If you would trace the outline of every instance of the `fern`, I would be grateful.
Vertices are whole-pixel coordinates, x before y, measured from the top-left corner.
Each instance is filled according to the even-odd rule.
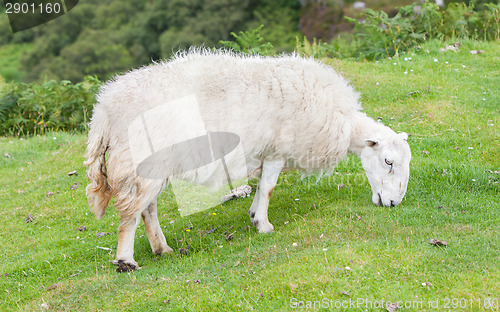
[[[336,44],[330,44],[322,43],[321,40],[317,40],[314,37],[312,43],[305,37],[301,40],[296,36],[296,45],[295,50],[299,55],[308,57],[321,58],[340,56],[338,52],[339,48]]]
[[[263,37],[261,36],[260,32],[264,25],[261,25],[255,29],[242,32],[241,30],[238,35],[231,31],[231,35],[235,38],[236,42],[232,41],[219,41],[220,44],[232,50],[239,52],[246,53],[254,55],[258,54],[261,55],[272,55],[276,53],[276,52],[273,46],[270,42],[265,42]]]

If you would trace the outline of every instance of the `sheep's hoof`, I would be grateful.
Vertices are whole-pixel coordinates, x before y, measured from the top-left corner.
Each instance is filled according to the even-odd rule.
[[[116,272],[128,272],[136,270],[142,268],[138,266],[138,265],[135,261],[131,262],[127,262],[124,260],[115,260],[111,262],[116,265],[117,265]]]
[[[274,228],[272,224],[268,221],[266,221],[252,220],[252,222],[259,232],[260,233],[272,233],[274,230]]]
[[[168,253],[172,253],[173,251],[173,249],[167,245],[166,245],[154,250],[153,249],[153,253],[157,255],[162,255]]]

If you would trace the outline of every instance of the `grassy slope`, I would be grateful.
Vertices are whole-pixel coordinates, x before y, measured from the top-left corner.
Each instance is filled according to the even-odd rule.
[[[405,202],[394,208],[379,208],[370,204],[371,192],[358,160],[351,157],[338,166],[335,174],[316,183],[314,179],[300,180],[296,172],[283,174],[271,200],[270,219],[276,230],[272,235],[260,235],[247,227],[250,223],[246,214],[252,198],[235,201],[180,219],[170,191],[162,196],[159,214],[169,245],[176,250],[176,254],[163,257],[152,256],[142,224],[136,233],[135,258],[143,268],[131,274],[118,274],[108,261],[114,259],[119,220],[112,207],[102,220],[96,221],[88,211],[84,193],[85,177],[82,163],[85,139],[82,135],[57,134],[25,140],[0,138],[0,152],[12,155],[0,158],[0,216],[4,221],[0,231],[2,246],[0,260],[0,310],[43,311],[42,303],[57,311],[90,310],[108,311],[211,310],[290,310],[290,300],[357,300],[361,298],[390,301],[423,300],[423,310],[428,310],[428,301],[442,298],[441,309],[446,297],[474,299],[472,310],[481,310],[478,299],[500,298],[499,175],[485,170],[499,170],[500,122],[500,44],[464,42],[459,53],[437,51],[443,44],[431,43],[418,52],[395,59],[371,63],[332,60],[332,65],[348,77],[361,93],[364,108],[371,117],[379,117],[396,130],[409,132],[413,155],[411,178]],[[449,247],[433,247],[428,244],[429,239],[435,237],[449,241]],[[234,240],[226,241],[220,234],[226,230],[234,233]],[[190,255],[180,257],[178,249],[191,245]],[[485,54],[473,56],[468,50],[485,49]],[[216,226],[218,231],[208,235],[200,233]],[[67,172],[76,169],[81,175],[69,177]],[[29,212],[36,221],[29,223],[24,221]],[[73,192],[69,189],[76,181],[81,186]],[[96,239],[96,232],[111,233]],[[85,233],[76,230],[81,225],[87,226]],[[96,246],[113,249],[106,252]]]

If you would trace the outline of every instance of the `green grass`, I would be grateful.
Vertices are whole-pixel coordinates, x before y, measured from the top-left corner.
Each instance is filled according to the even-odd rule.
[[[257,234],[246,213],[253,197],[233,201],[181,219],[170,190],[164,193],[159,204],[159,217],[169,244],[176,254],[159,257],[152,254],[142,224],[136,233],[135,258],[143,268],[133,273],[117,273],[110,261],[115,257],[119,219],[112,206],[102,220],[96,221],[88,209],[85,196],[84,136],[58,133],[28,139],[0,138],[0,217],[4,220],[0,229],[0,286],[2,311],[100,311],[288,311],[296,301],[346,304],[360,300],[413,302],[414,310],[440,311],[499,311],[500,307],[485,309],[486,300],[500,299],[500,175],[493,172],[500,171],[500,43],[464,41],[459,52],[439,52],[444,43],[432,42],[409,54],[375,63],[334,60],[328,61],[346,76],[362,95],[363,105],[367,113],[400,131],[408,132],[413,155],[410,181],[406,198],[400,206],[392,208],[371,205],[371,191],[358,160],[351,156],[340,164],[333,175],[316,182],[314,178],[301,180],[297,172],[282,174],[271,201],[270,220],[276,228],[272,235]],[[449,241],[448,247],[433,247],[428,242],[432,237]],[[355,311],[385,311],[362,303],[358,308],[346,308]],[[192,249],[187,256],[180,256],[179,249],[190,245]],[[229,242],[221,234],[227,230],[235,234]],[[438,309],[432,309],[428,302],[440,299]],[[485,54],[471,55],[469,50],[483,49]],[[33,215],[34,222],[25,223],[27,214]],[[110,234],[97,239],[96,232],[105,232]],[[203,234],[210,228],[218,228],[213,234]],[[77,190],[69,190],[74,183],[81,183]],[[79,176],[66,175],[76,169]],[[88,231],[76,230],[84,225]]]

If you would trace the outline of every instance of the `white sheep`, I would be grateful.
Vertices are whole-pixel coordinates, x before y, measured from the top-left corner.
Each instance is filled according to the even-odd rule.
[[[173,60],[141,68],[117,77],[102,87],[91,120],[86,157],[90,182],[87,188],[88,199],[97,218],[103,217],[111,195],[116,198],[115,207],[120,213],[119,238],[115,263],[120,271],[139,268],[133,257],[134,235],[141,215],[154,254],[172,252],[158,223],[156,201],[161,191],[167,186],[172,175],[178,174],[192,182],[209,183],[214,173],[194,169],[182,175],[182,167],[196,163],[195,168],[203,165],[195,151],[198,143],[189,145],[177,153],[170,150],[165,157],[149,163],[149,174],[154,172],[153,178],[139,171],[149,154],[164,155],[152,146],[160,139],[163,147],[170,146],[205,133],[231,133],[237,135],[243,148],[243,156],[246,163],[246,173],[259,179],[257,190],[249,212],[251,220],[260,233],[274,231],[267,214],[269,199],[283,168],[297,168],[307,173],[329,171],[350,151],[360,157],[373,191],[372,201],[377,205],[392,206],[398,205],[404,197],[409,177],[410,150],[405,133],[397,133],[366,116],[358,102],[359,96],[347,82],[330,67],[319,62],[294,55],[273,57],[243,56],[229,52],[192,51],[177,55]]]

